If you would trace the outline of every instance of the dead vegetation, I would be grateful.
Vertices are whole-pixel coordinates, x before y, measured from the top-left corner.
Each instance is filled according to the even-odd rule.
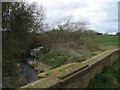
[[[65,29],[54,29],[54,30],[47,32],[43,33],[37,37],[38,41],[40,41],[40,42],[45,48],[49,49],[48,51],[42,54],[41,53],[43,52],[40,52],[39,57],[40,62],[42,62],[51,66],[53,66],[53,68],[54,68],[67,63],[78,62],[80,62],[91,57],[91,56],[95,55],[97,55],[93,52],[96,51],[100,48],[97,46],[96,39],[95,41],[96,36],[95,32],[94,32],[90,30],[81,30],[81,29],[76,31],[72,31]],[[53,60],[54,58],[54,62]]]
[[[77,31],[73,32],[67,31],[64,30],[60,32],[59,30],[52,30],[54,31],[47,32],[42,34],[37,37],[43,46],[46,46],[53,49],[60,49],[58,48],[63,49],[61,48],[66,49],[64,48],[69,49],[71,49],[82,52],[83,50],[83,52],[86,51],[91,51],[99,48],[97,47],[99,46],[97,46],[95,38],[96,38],[95,35],[95,33],[89,30],[88,31],[84,31],[80,32],[82,31]]]

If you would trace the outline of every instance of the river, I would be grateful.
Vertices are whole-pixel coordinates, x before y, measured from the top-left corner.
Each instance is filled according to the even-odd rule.
[[[38,79],[37,75],[38,73],[34,68],[29,65],[27,61],[29,57],[23,57],[26,59],[22,59],[20,63],[20,66],[21,74],[25,77],[27,82],[29,83],[34,81]],[[37,54],[39,51],[40,50],[44,47],[41,46],[39,47],[37,47],[33,49],[31,49],[29,53],[31,57],[32,56],[34,58],[36,58]]]
[[[29,83],[34,81],[38,79],[37,74],[38,74],[36,70],[35,72],[35,69],[30,66],[27,62],[27,60],[22,60],[21,63],[20,67],[22,75],[25,77],[27,82]]]

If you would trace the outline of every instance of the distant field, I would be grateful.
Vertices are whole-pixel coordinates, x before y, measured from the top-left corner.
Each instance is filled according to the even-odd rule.
[[[118,42],[120,39],[120,37],[116,36],[104,35],[101,35],[97,36],[97,40],[96,38],[98,45],[100,45],[102,47],[113,47],[111,46],[115,47],[120,46],[120,44]]]

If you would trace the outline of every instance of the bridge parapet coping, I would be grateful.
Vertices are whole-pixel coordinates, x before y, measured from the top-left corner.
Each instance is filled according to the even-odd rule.
[[[61,81],[63,84],[64,80],[65,79],[74,74],[78,72],[80,73],[81,72],[87,69],[93,65],[97,62],[98,62],[111,55],[116,52],[118,53],[119,52],[120,54],[120,49],[111,49],[113,50],[109,50],[105,51],[102,53],[93,57],[82,62],[78,62],[72,63],[67,64],[54,69],[44,72],[40,74],[38,74],[38,76],[40,79],[36,81],[26,85],[20,88],[42,88],[40,89],[45,88],[55,87],[53,86],[58,87],[61,85]]]

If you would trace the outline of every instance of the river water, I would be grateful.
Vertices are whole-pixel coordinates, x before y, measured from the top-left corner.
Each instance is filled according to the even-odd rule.
[[[29,83],[34,81],[38,79],[37,74],[38,74],[36,70],[35,72],[35,69],[30,66],[27,62],[27,60],[22,60],[21,63],[20,67],[22,75],[25,77],[27,82]]]
[[[26,59],[22,59],[20,63],[20,67],[21,73],[26,79],[27,82],[29,83],[34,81],[38,79],[37,75],[38,73],[34,68],[29,65],[27,61],[28,59],[27,58],[29,57],[25,58],[27,57],[23,57]],[[31,49],[29,53],[31,57],[32,56],[34,58],[36,58],[37,54],[43,47],[41,46],[39,47],[37,47],[33,49]]]

